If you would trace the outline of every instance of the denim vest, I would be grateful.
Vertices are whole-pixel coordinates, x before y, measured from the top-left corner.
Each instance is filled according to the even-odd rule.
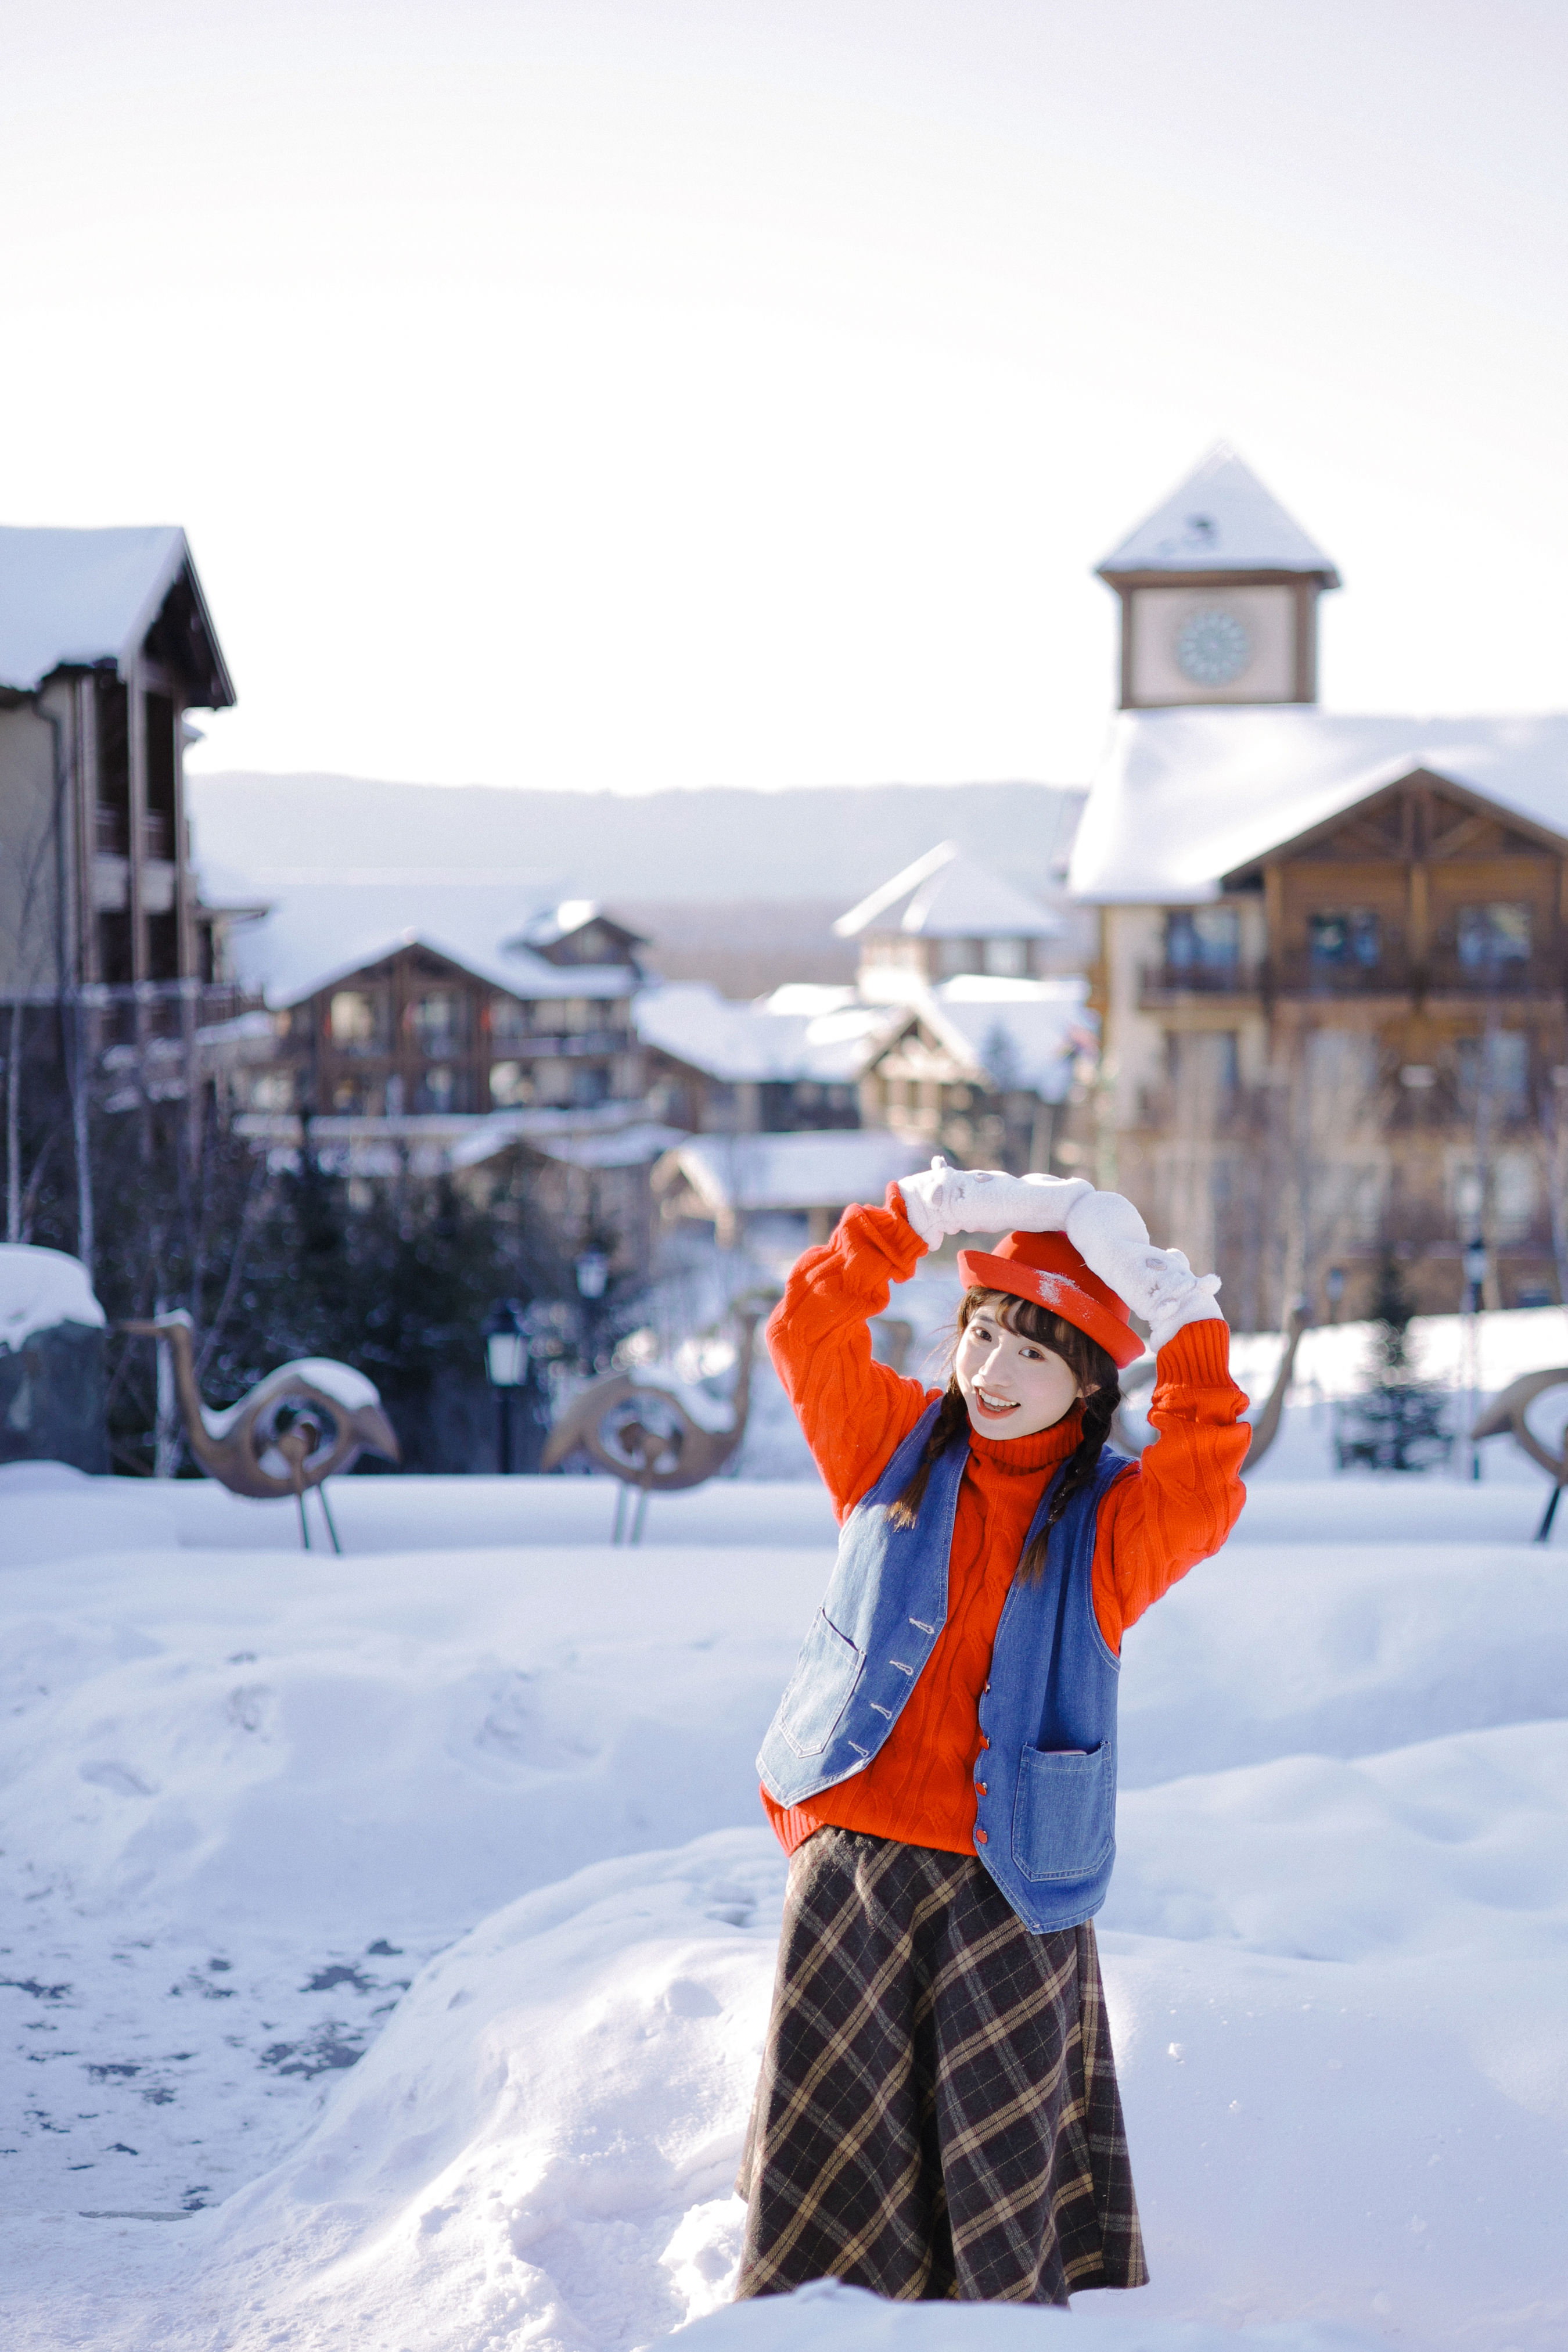
[[[1090,1483],[1073,1496],[1051,1534],[1043,1576],[1027,1585],[1014,1579],[1000,1617],[978,1717],[988,1743],[977,1764],[976,1853],[1026,1927],[1038,1934],[1080,1925],[1103,1904],[1114,1858],[1117,1658],[1102,1637],[1092,1607],[1092,1575],[1099,1501],[1130,1463],[1107,1447]],[[890,1527],[887,1511],[915,1470],[939,1407],[934,1402],[843,1526],[835,1571],[757,1760],[763,1783],[779,1804],[795,1805],[861,1772],[883,1746],[934,1649],[946,1615],[949,1559],[957,1500],[969,1451],[955,1443],[935,1463],[914,1528]],[[1061,1471],[1049,1484],[1028,1532],[1030,1538],[1042,1524]]]

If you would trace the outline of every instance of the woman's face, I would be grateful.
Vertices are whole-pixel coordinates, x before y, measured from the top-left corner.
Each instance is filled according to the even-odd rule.
[[[1044,1344],[1011,1331],[984,1308],[973,1315],[960,1336],[954,1369],[974,1429],[989,1437],[1003,1439],[1034,1434],[1055,1425],[1071,1411],[1081,1396],[1076,1376],[1062,1358]]]

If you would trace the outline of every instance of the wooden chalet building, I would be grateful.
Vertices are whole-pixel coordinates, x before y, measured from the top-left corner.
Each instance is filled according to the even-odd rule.
[[[134,989],[143,1009],[183,1001],[214,978],[214,914],[202,904],[191,863],[183,774],[186,710],[229,708],[235,696],[183,532],[173,526],[99,530],[0,529],[0,999],[35,1002],[86,987],[100,1008]]]
[[[1094,998],[1103,1016],[1107,1079],[1098,1097],[1097,1174],[1136,1196],[1160,1238],[1221,1270],[1226,1310],[1241,1328],[1267,1326],[1300,1294],[1323,1317],[1331,1268],[1344,1274],[1343,1314],[1364,1312],[1382,1253],[1396,1251],[1424,1310],[1452,1310],[1462,1301],[1462,1252],[1478,1237],[1488,1245],[1487,1303],[1514,1307],[1559,1297],[1568,1143],[1568,720],[1423,720],[1328,716],[1316,709],[1315,600],[1338,575],[1236,457],[1219,451],[1101,568],[1124,600],[1123,704],[1074,844],[1071,888],[1101,919]]]
[[[464,1126],[505,1112],[596,1113],[642,1103],[642,1055],[630,1014],[642,940],[589,902],[570,902],[540,915],[528,910],[513,885],[393,882],[292,885],[256,922],[235,927],[229,947],[236,969],[267,996],[277,1038],[269,1065],[251,1076],[248,1108],[253,1114],[355,1121],[384,1141],[392,1122],[420,1120]]]

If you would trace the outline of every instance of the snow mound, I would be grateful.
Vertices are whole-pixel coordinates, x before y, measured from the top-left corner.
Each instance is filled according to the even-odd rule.
[[[106,1321],[105,1312],[94,1295],[84,1266],[78,1260],[62,1252],[24,1244],[0,1244],[0,1348],[19,1350],[35,1333],[66,1323],[102,1328]]]
[[[882,2347],[910,2352],[1051,2352],[1079,2339],[1084,2331],[1081,2315],[1003,2305],[893,2305],[835,2281],[820,2281],[789,2296],[746,2303],[701,2320],[687,2330],[682,2343],[695,2352],[882,2352]],[[1113,2352],[1236,2352],[1238,2334],[1228,2326],[1151,2321],[1132,2310],[1115,2315],[1097,2315],[1093,2338]],[[1369,2352],[1380,2340],[1339,2326],[1310,2322],[1248,2330],[1246,2352]]]
[[[230,2200],[213,2222],[207,2281],[213,2316],[267,2290],[293,2343],[315,2345],[347,2328],[359,2343],[399,2345],[415,2310],[422,2339],[455,2352],[537,2345],[565,2352],[624,2352],[717,2305],[737,2262],[741,2206],[731,2191],[766,2022],[786,1863],[766,1833],[741,1830],[706,1838],[676,1853],[600,1864],[502,1910],[424,1969],[372,2052],[343,2084],[318,2127],[287,2163]]]

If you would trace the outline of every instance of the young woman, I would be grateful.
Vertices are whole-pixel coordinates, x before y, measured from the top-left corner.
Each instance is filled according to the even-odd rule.
[[[941,1160],[889,1191],[885,1208],[851,1208],[830,1243],[800,1258],[768,1328],[769,1347],[843,1524],[838,1566],[758,1758],[768,1813],[792,1859],[772,2015],[738,2187],[748,2209],[737,2296],[767,2295],[828,2275],[897,2298],[1064,2303],[1077,2288],[1139,2285],[1146,2276],[1092,1931],[1113,1861],[1116,1674],[1122,1634],[1179,1576],[1225,1541],[1244,1499],[1238,1475],[1249,1440],[1211,1276],[1195,1278],[1180,1253],[1155,1249],[1133,1204],[1081,1181],[948,1170]],[[957,1257],[966,1288],[949,1385],[930,1392],[873,1361],[867,1323],[926,1251],[949,1234],[1007,1235]],[[1137,1466],[1105,1448],[1123,1367],[1143,1353],[1129,1307],[1148,1320],[1158,1365],[1151,1416],[1160,1438]]]

